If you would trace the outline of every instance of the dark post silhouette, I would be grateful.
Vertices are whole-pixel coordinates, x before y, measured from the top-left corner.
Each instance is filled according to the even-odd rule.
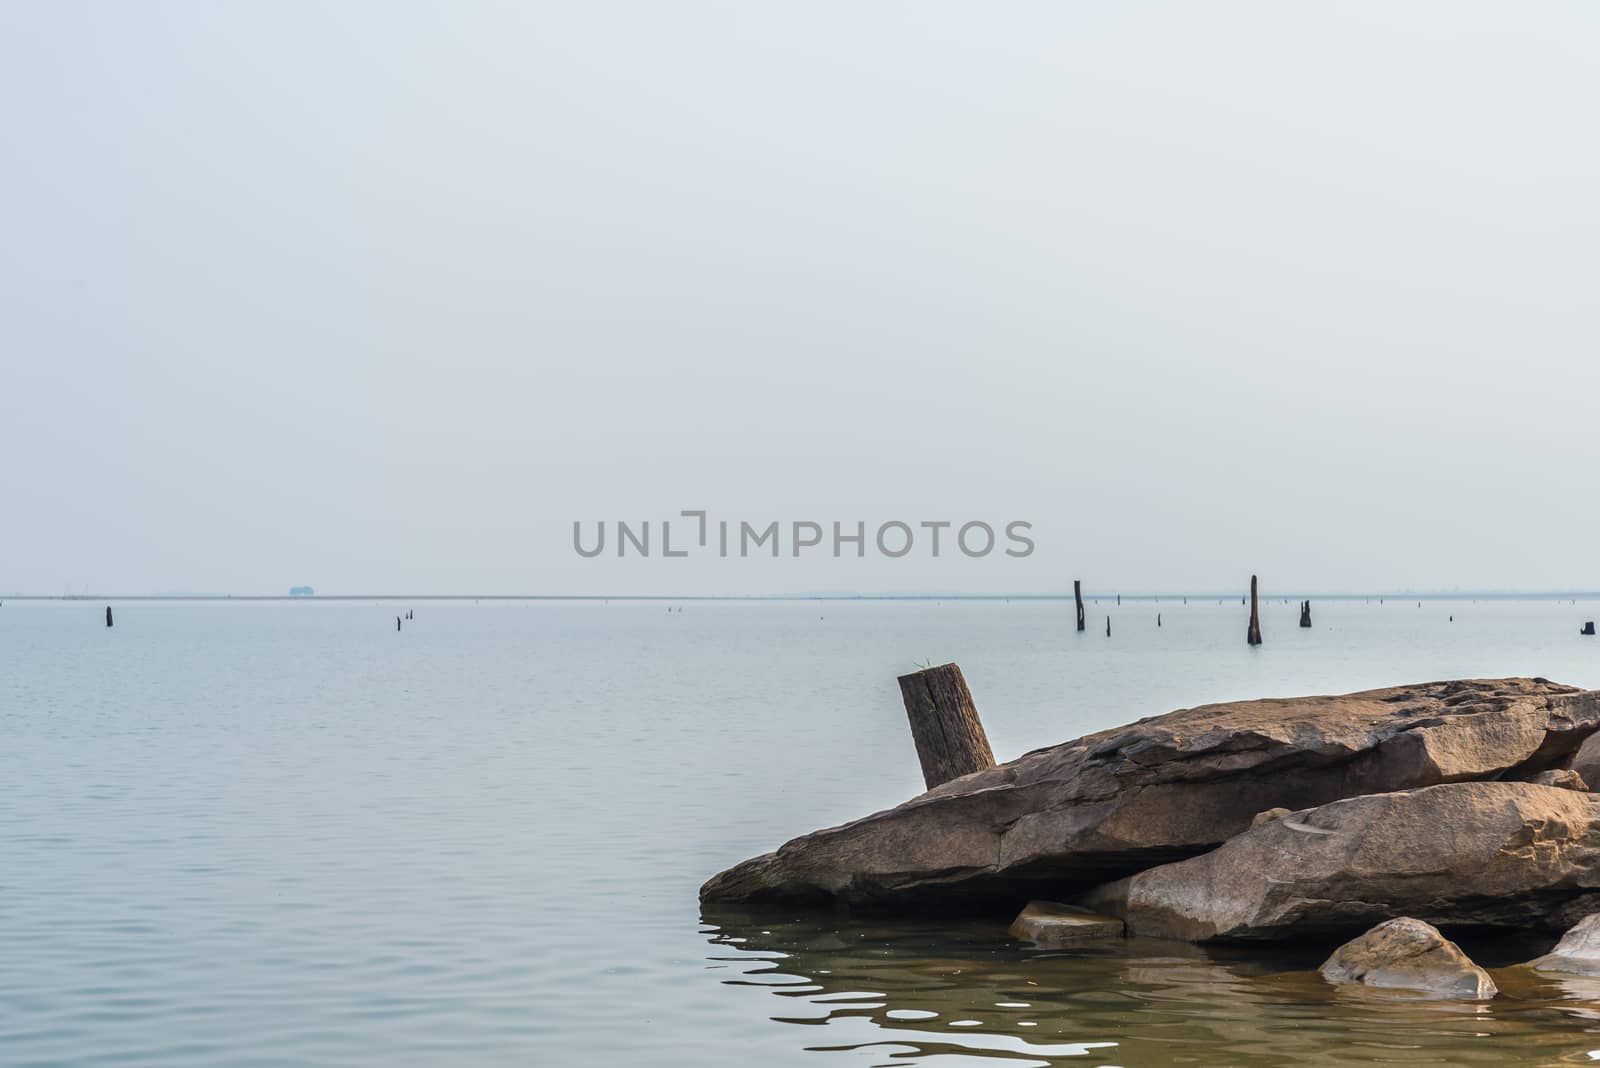
[[[1247,635],[1247,643],[1253,647],[1262,643],[1259,622],[1257,595],[1257,576],[1252,575],[1249,599],[1251,611]]]
[[[1299,624],[1300,628],[1311,628],[1312,626],[1310,611],[1310,602],[1307,600],[1302,602]]]
[[[973,700],[958,665],[949,663],[898,677],[898,682],[926,785],[930,789],[957,777],[995,766],[995,760]]]
[[[1111,621],[1109,615],[1106,618],[1106,636],[1110,637],[1111,633]]]
[[[1081,580],[1074,580],[1074,591],[1076,606],[1076,628],[1080,633],[1086,629],[1084,604],[1081,592]]]
[[[105,624],[108,628],[113,626],[113,615],[111,606],[107,605],[105,613]]]
[[[401,623],[402,625],[401,617],[397,615],[396,620],[396,626],[397,632],[401,630]]]
[[[1162,626],[1161,619],[1161,613],[1158,613],[1158,628]]]
[[[1584,625],[1580,632],[1583,636],[1593,636],[1596,634],[1595,623],[1592,621],[1587,621]]]

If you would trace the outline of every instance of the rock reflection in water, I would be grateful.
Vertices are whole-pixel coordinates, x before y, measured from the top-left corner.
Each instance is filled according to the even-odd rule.
[[[771,1020],[795,1028],[795,1047],[862,1065],[1020,1065],[1316,1065],[1338,1068],[1352,1064],[1509,1065],[1593,1064],[1600,1056],[1600,980],[1538,974],[1518,967],[1490,969],[1503,994],[1491,1003],[1440,1002],[1392,991],[1330,986],[1315,973],[1326,946],[1298,952],[1222,949],[1137,939],[1094,950],[1042,951],[1014,942],[1000,924],[875,921],[736,907],[707,907],[702,916],[710,946],[706,963],[722,983],[766,991]]]

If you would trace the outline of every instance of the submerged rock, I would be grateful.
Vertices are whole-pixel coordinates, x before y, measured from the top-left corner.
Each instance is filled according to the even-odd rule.
[[[1333,983],[1358,983],[1375,987],[1408,989],[1446,997],[1480,1000],[1492,999],[1499,991],[1489,975],[1432,925],[1408,916],[1384,922],[1337,949],[1320,968],[1322,976]]]
[[[1081,903],[1126,920],[1130,934],[1198,941],[1271,939],[1312,934],[1342,934],[1401,912],[1435,923],[1513,928],[1544,927],[1576,903],[1590,911],[1600,904],[1590,893],[1600,888],[1600,796],[1521,782],[1470,782],[1353,798],[1298,812],[1247,831],[1204,856],[1155,868],[1091,891]]]
[[[1121,940],[1124,936],[1123,921],[1081,907],[1046,901],[1032,901],[1024,908],[1008,931],[1013,937],[1046,947],[1059,948],[1111,940]]]
[[[1185,709],[1033,752],[1006,764],[955,779],[892,809],[803,837],[715,876],[700,890],[703,901],[841,901],[850,904],[943,907],[1061,897],[1158,864],[1194,856],[1248,829],[1256,815],[1276,807],[1299,811],[1343,798],[1509,774],[1529,775],[1563,763],[1600,724],[1600,695],[1540,679],[1503,679],[1430,683],[1346,695],[1238,702]]]
[[[1600,914],[1591,914],[1583,919],[1565,934],[1550,953],[1531,962],[1534,968],[1543,971],[1552,971],[1589,976],[1600,976]]]

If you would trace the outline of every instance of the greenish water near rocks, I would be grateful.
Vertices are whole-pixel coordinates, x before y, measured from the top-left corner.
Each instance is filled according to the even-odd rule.
[[[700,909],[695,890],[710,873],[801,833],[899,802],[921,788],[894,678],[924,660],[960,662],[1000,758],[1136,718],[1210,700],[1337,691],[1449,677],[1529,674],[1600,687],[1600,646],[1576,633],[1600,606],[1549,601],[1313,601],[1314,629],[1297,628],[1298,604],[1264,604],[1265,645],[1249,650],[1239,604],[1100,601],[1079,636],[1070,602],[689,602],[677,613],[658,603],[116,602],[116,627],[104,628],[102,603],[7,602],[0,610],[0,1057],[3,1065],[741,1065],[1586,1064],[1600,1047],[1600,984],[1538,978],[1500,967],[1548,946],[1466,943],[1505,991],[1491,1004],[1450,1004],[1327,987],[1313,972],[1323,950],[1223,951],[1147,941],[1076,953],[1036,951],[1007,939],[1003,924]],[[417,615],[397,634],[393,617],[410,606]]]
[[[706,916],[716,929],[710,939],[728,950],[717,963],[739,975],[728,983],[745,984],[781,1005],[772,1019],[815,1030],[807,1048],[884,1066],[912,1063],[1151,1065],[1478,1065],[1593,1063],[1589,1050],[1600,1048],[1600,980],[1552,976],[1515,967],[1494,969],[1504,993],[1492,1003],[1430,1001],[1399,991],[1330,986],[1314,971],[1325,955],[1310,948],[1221,949],[1142,939],[1090,950],[1040,951],[1007,941],[1003,927],[975,924],[958,933],[926,923],[844,924],[817,917],[799,919],[726,909]],[[1482,960],[1525,960],[1546,942],[1473,942]]]

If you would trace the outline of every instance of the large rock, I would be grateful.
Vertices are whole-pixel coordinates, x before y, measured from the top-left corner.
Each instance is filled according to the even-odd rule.
[[[1377,987],[1406,989],[1444,997],[1478,1000],[1492,999],[1499,991],[1488,974],[1430,924],[1407,916],[1384,922],[1337,949],[1321,967],[1321,974],[1333,983],[1356,983]]]
[[[1156,867],[1090,892],[1081,903],[1125,920],[1130,934],[1197,941],[1266,939],[1346,933],[1400,913],[1434,923],[1513,928],[1547,927],[1579,908],[1594,908],[1600,883],[1600,797],[1556,787],[1515,782],[1471,782],[1346,799],[1260,825],[1200,857]]]
[[[1600,913],[1588,915],[1565,934],[1550,953],[1531,962],[1533,967],[1539,970],[1560,972],[1589,976],[1600,976]]]
[[[892,809],[803,837],[715,876],[700,891],[704,901],[837,900],[855,904],[946,905],[990,898],[1014,905],[1033,897],[1054,898],[1155,865],[1202,852],[1247,829],[1256,814],[1273,808],[1304,809],[1345,797],[1472,779],[1530,775],[1565,762],[1600,725],[1600,696],[1542,679],[1505,679],[1431,683],[1338,696],[1250,701],[1185,709],[1030,753],[1014,761],[953,780]]]

